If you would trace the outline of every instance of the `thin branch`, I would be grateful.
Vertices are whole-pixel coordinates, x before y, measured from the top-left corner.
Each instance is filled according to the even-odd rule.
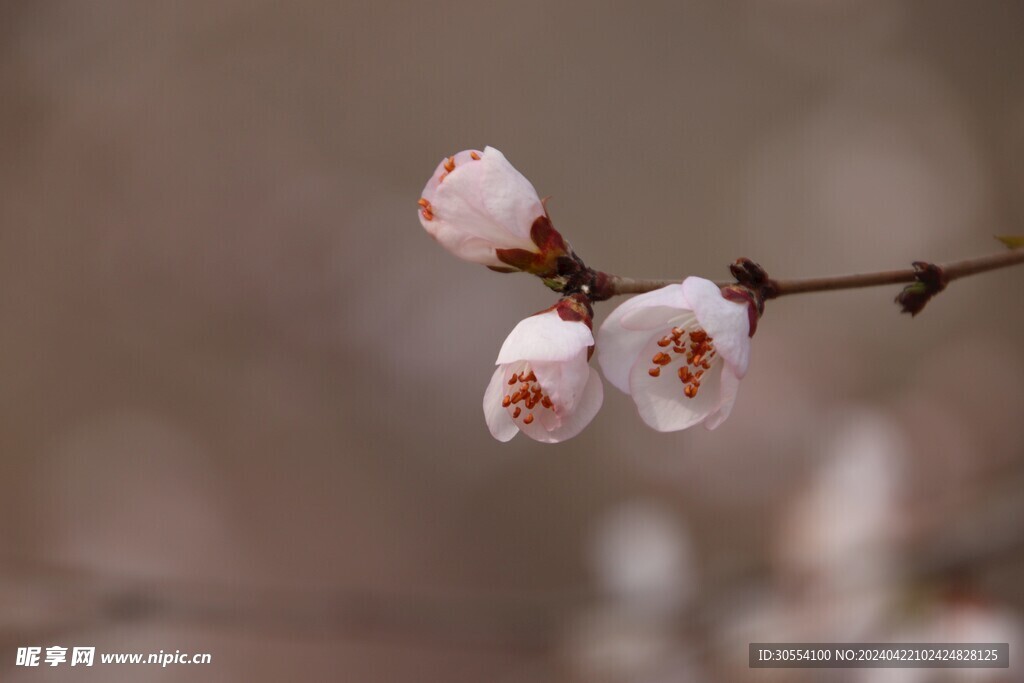
[[[640,294],[656,290],[672,284],[679,284],[680,280],[668,279],[639,279],[617,276],[611,276],[613,296],[619,295]],[[720,282],[715,283],[722,286],[729,283]]]
[[[799,279],[774,280],[775,290],[772,298],[794,294],[851,289],[887,285],[912,283],[917,279],[918,270],[911,268],[899,270]],[[1024,263],[1024,249],[1016,249],[971,259],[939,264],[949,281],[984,272]],[[636,279],[617,276],[610,276],[613,295],[638,294],[652,291],[680,281],[667,279]],[[731,282],[717,282],[723,287]]]

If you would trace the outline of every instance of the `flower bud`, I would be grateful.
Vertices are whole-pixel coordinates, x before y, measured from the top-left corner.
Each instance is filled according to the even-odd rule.
[[[419,201],[421,223],[428,233],[452,254],[464,260],[484,265],[501,272],[525,271],[541,277],[554,277],[558,272],[559,259],[569,258],[571,250],[562,237],[553,227],[542,201],[529,181],[511,165],[500,151],[487,146],[484,151],[467,150],[443,159],[426,185]]]

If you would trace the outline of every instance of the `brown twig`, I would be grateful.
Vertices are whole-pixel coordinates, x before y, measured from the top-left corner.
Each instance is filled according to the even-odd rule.
[[[774,292],[770,299],[788,295],[869,287],[885,285],[904,284],[916,282],[919,270],[915,268],[812,278],[774,280]],[[984,256],[939,265],[949,281],[984,272],[1024,263],[1024,249],[1015,249]],[[649,292],[680,281],[667,279],[636,279],[610,275],[612,295],[636,294]],[[724,286],[732,283],[718,282]]]

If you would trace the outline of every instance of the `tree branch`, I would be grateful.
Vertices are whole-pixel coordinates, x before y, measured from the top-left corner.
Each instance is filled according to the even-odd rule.
[[[918,274],[917,268],[897,270],[799,279],[773,280],[774,286],[773,298],[789,295],[816,292],[831,291],[916,282]],[[949,281],[984,272],[1024,263],[1024,249],[1015,249],[985,256],[938,265]],[[610,275],[612,296],[649,292],[680,281],[667,279],[636,279]],[[715,282],[722,287],[732,282]]]

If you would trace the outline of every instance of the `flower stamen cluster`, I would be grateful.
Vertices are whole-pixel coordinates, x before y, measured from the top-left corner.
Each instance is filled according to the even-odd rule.
[[[669,333],[657,342],[658,347],[666,348],[668,352],[657,351],[651,359],[653,366],[647,371],[650,377],[660,377],[662,367],[680,361],[676,373],[683,386],[683,395],[690,399],[695,398],[700,387],[700,381],[706,371],[711,369],[711,364],[717,355],[712,338],[699,327],[688,331],[674,326]],[[686,340],[689,335],[689,349]]]
[[[517,374],[513,373],[508,382],[509,387],[514,387],[518,383],[518,390],[509,389],[512,393],[506,393],[502,401],[503,407],[512,409],[512,419],[519,419],[523,407],[531,412],[539,404],[545,409],[557,412],[549,395],[544,392],[533,370],[526,364],[525,368]],[[524,424],[531,424],[535,416],[530,412],[523,419]],[[523,403],[522,408],[517,404]]]

